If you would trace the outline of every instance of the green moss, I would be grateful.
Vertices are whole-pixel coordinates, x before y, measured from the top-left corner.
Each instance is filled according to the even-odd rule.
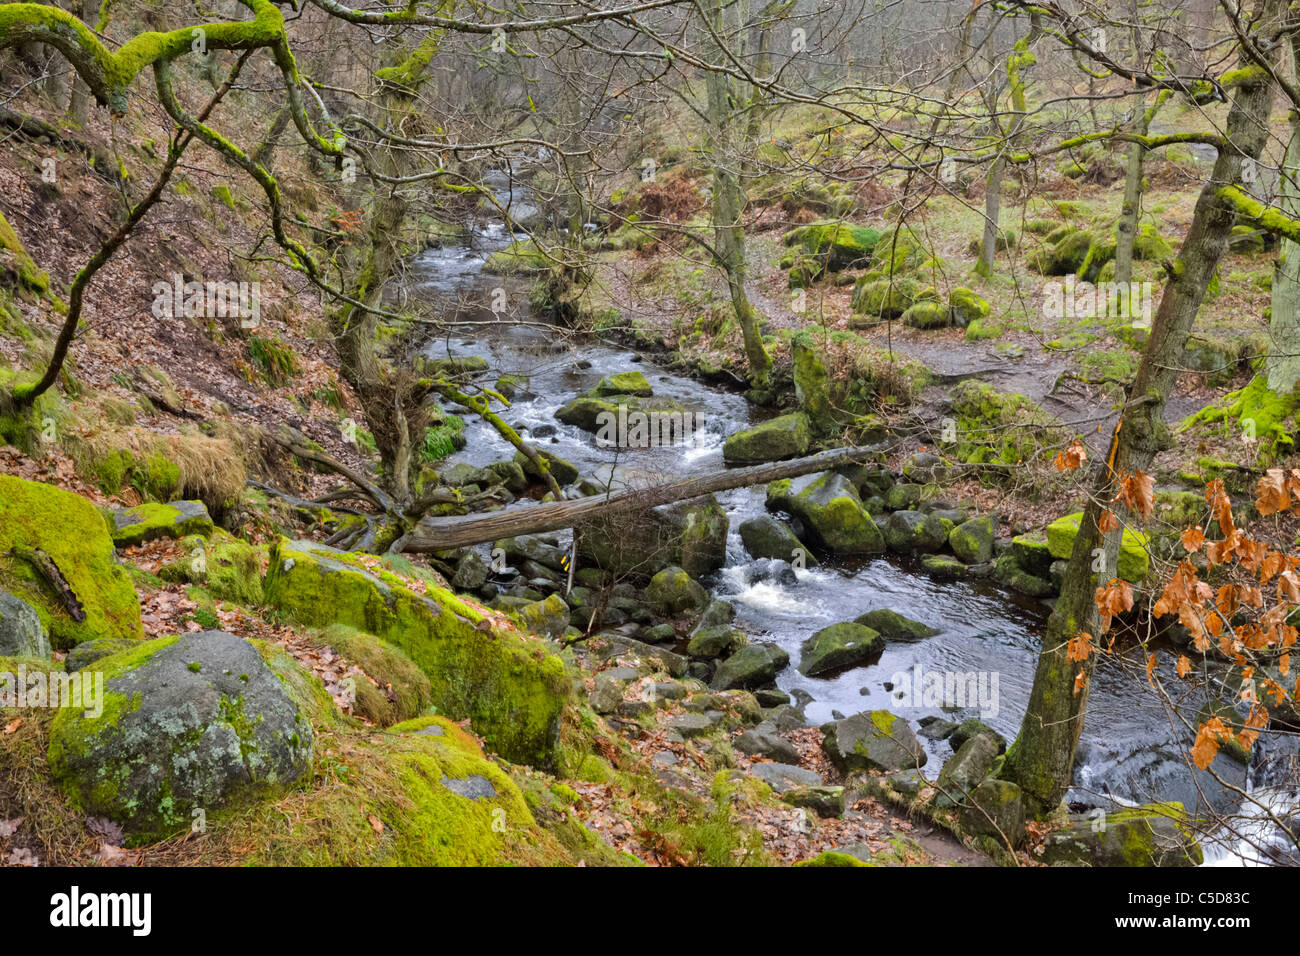
[[[265,585],[267,602],[304,624],[318,626],[340,623],[383,638],[404,651],[429,678],[433,701],[438,710],[460,720],[468,716],[492,749],[512,760],[548,765],[554,761],[559,742],[560,719],[570,692],[562,662],[538,643],[511,629],[494,624],[486,610],[434,585],[426,588],[424,595],[413,592],[394,576],[365,569],[360,558],[305,543],[282,540],[274,546]]]
[[[262,549],[254,547],[222,530],[215,530],[209,534],[188,536],[181,541],[182,557],[160,568],[157,576],[164,581],[201,586],[215,598],[248,607],[260,606],[263,599],[262,582]]]
[[[143,636],[139,603],[128,573],[115,562],[108,529],[100,512],[86,499],[51,486],[0,475],[0,586],[35,606],[56,647],[65,649],[86,640],[102,637],[138,638]],[[40,548],[55,563],[85,610],[85,621],[77,622],[31,563],[12,554],[12,548]]]
[[[13,228],[6,218],[0,213],[0,253],[7,253],[13,260],[18,279],[19,290],[43,296],[49,292],[49,276],[38,268],[35,262],[25,249]]]
[[[1184,421],[1179,427],[1178,432],[1184,432],[1201,423],[1212,424],[1222,423],[1224,437],[1240,441],[1244,437],[1253,437],[1259,461],[1267,462],[1294,446],[1295,418],[1300,405],[1300,393],[1281,395],[1269,389],[1265,376],[1256,376],[1248,385],[1227,395],[1220,401],[1207,406]]]
[[[1013,465],[1028,461],[1039,453],[1045,442],[1052,437],[1053,426],[1059,426],[1058,420],[1021,394],[1000,391],[985,383],[969,379],[955,387],[952,394],[952,406],[957,418],[957,458],[967,462],[994,462]]]
[[[1125,580],[1136,583],[1142,581],[1147,575],[1150,561],[1148,535],[1125,527],[1123,533],[1116,571],[1117,576]],[[1070,559],[1082,519],[1082,511],[1057,519],[1046,528],[1048,547],[1053,557],[1059,560]]]
[[[834,851],[824,851],[817,856],[794,864],[797,867],[868,867],[872,865],[851,855]]]

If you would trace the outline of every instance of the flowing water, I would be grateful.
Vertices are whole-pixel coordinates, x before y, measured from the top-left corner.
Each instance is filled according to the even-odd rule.
[[[987,582],[939,582],[896,557],[829,561],[781,579],[747,556],[736,531],[741,521],[765,511],[763,488],[733,490],[716,496],[732,520],[725,567],[704,583],[737,608],[737,626],[756,639],[775,642],[790,653],[793,664],[778,676],[778,687],[807,702],[805,714],[812,725],[868,709],[887,708],[914,722],[931,715],[956,722],[978,716],[1010,740],[1015,737],[1024,714],[1048,607]],[[514,401],[503,417],[542,448],[572,461],[586,476],[625,487],[722,468],[721,444],[726,435],[751,423],[751,409],[741,396],[673,373],[618,345],[588,339],[578,340],[536,325],[501,324],[429,343],[425,352],[432,357],[477,356],[487,359],[492,374],[528,375],[530,394]],[[1097,807],[1176,799],[1190,809],[1209,803],[1219,810],[1230,810],[1235,800],[1208,775],[1190,770],[1184,759],[1200,698],[1178,702],[1182,718],[1170,715],[1148,687],[1141,659],[1102,657],[1093,686],[1069,801]],[[591,434],[555,421],[554,412],[607,374],[632,368],[643,370],[657,395],[674,398],[699,415],[700,426],[690,444],[630,451],[598,448]],[[510,238],[498,225],[477,231],[469,245],[430,250],[412,261],[408,295],[445,305],[462,317],[491,318],[487,303],[504,290],[512,320],[538,321],[526,309],[527,282],[482,275],[483,258]],[[888,608],[937,628],[939,635],[910,643],[890,643],[879,662],[826,678],[806,678],[797,671],[801,643],[816,630],[876,608]],[[914,681],[919,672],[974,676],[982,693],[959,707],[925,706],[926,700],[899,700],[899,690]],[[467,415],[467,447],[452,458],[477,465],[512,457],[513,451],[491,426]],[[1276,782],[1279,767],[1293,760],[1295,747],[1265,737],[1258,746],[1251,775],[1261,786]],[[925,770],[932,778],[951,752],[948,742],[922,739],[929,757]],[[1247,786],[1247,769],[1221,755],[1213,768],[1236,786]],[[1237,855],[1207,847],[1207,856],[1217,862],[1238,862]],[[1278,799],[1294,806],[1294,795],[1283,789]],[[1166,687],[1180,684],[1170,673]]]

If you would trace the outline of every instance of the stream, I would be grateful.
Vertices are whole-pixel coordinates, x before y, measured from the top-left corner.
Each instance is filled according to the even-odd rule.
[[[940,582],[906,559],[828,560],[814,568],[798,570],[794,583],[755,578],[756,565],[742,547],[737,529],[743,520],[765,511],[762,486],[717,494],[731,521],[726,566],[704,584],[737,608],[736,625],[754,638],[774,642],[790,653],[793,664],[778,676],[778,687],[803,702],[810,726],[869,709],[889,709],[913,722],[932,716],[955,722],[978,716],[1010,741],[1016,737],[1028,698],[1048,606],[985,581]],[[500,324],[428,343],[429,357],[478,356],[489,361],[490,381],[502,373],[528,376],[530,393],[515,400],[502,416],[537,446],[566,458],[597,483],[644,482],[652,476],[680,477],[721,468],[724,437],[751,424],[751,409],[741,396],[665,370],[626,348],[592,339],[579,340],[541,327]],[[1172,717],[1146,683],[1145,667],[1139,657],[1103,656],[1098,665],[1068,801],[1076,808],[1177,800],[1191,811],[1208,803],[1222,812],[1238,802],[1206,773],[1190,770],[1184,758],[1192,738],[1182,721],[1193,724],[1203,697],[1178,701],[1182,718]],[[674,398],[699,415],[700,426],[689,444],[630,451],[598,448],[591,434],[556,421],[555,410],[608,374],[635,368],[643,371],[658,395]],[[487,303],[504,288],[511,319],[540,322],[527,306],[528,279],[503,279],[482,273],[485,257],[510,241],[510,234],[499,224],[479,224],[466,244],[428,250],[410,261],[405,294],[464,317],[491,318]],[[816,630],[877,608],[888,608],[938,629],[939,635],[914,642],[889,644],[879,662],[825,678],[806,678],[797,671],[801,643]],[[918,667],[927,672],[976,673],[996,694],[987,706],[943,709],[901,702],[885,686]],[[1297,749],[1289,739],[1266,734],[1256,746],[1250,770],[1220,754],[1213,769],[1237,787],[1262,787],[1297,778],[1290,769]],[[449,459],[479,466],[512,457],[513,451],[488,423],[466,414],[466,448]],[[925,773],[932,779],[952,752],[948,742],[920,736],[928,755]],[[1248,863],[1224,842],[1204,841],[1207,864]],[[1296,794],[1284,789],[1269,798],[1294,807]],[[1175,688],[1172,653],[1160,656]]]

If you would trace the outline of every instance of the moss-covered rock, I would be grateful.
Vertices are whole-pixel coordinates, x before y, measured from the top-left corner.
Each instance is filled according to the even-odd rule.
[[[578,478],[580,473],[577,466],[557,455],[541,450],[537,450],[537,454],[546,464],[549,473],[561,487],[574,483]],[[526,474],[535,479],[541,480],[542,476],[539,469],[535,466],[530,458],[521,451],[515,454],[513,461],[521,467]]]
[[[16,273],[18,289],[41,297],[49,292],[49,275],[40,269],[25,248],[8,220],[0,213],[0,266],[8,262]]]
[[[167,503],[146,503],[135,507],[115,510],[111,514],[113,543],[117,548],[124,548],[163,538],[178,539],[191,535],[207,535],[213,533],[214,523],[202,501],[175,501]]]
[[[839,417],[831,402],[830,393],[830,379],[821,351],[810,333],[800,331],[793,336],[791,343],[791,353],[794,365],[793,372],[796,399],[813,433],[822,436],[832,435],[837,429]]]
[[[974,836],[988,836],[1001,845],[1009,843],[1014,847],[1021,843],[1025,832],[1025,804],[1021,787],[1009,781],[989,777],[977,784],[962,805],[959,816],[960,826],[965,832]]]
[[[710,686],[716,690],[753,689],[770,683],[789,663],[789,655],[775,645],[757,642],[742,647],[718,665]]]
[[[308,626],[343,624],[380,637],[402,649],[428,677],[435,707],[455,719],[471,718],[472,725],[493,750],[513,761],[549,765],[556,759],[562,715],[570,693],[562,662],[537,641],[530,639],[481,606],[434,585],[418,593],[392,572],[370,569],[375,557],[351,555],[316,543],[282,539],[274,546],[265,585],[267,603]]]
[[[951,290],[949,294],[949,306],[954,324],[960,327],[967,328],[974,322],[984,320],[989,316],[990,308],[989,303],[969,288],[957,287]]]
[[[82,497],[48,485],[0,475],[0,586],[36,609],[56,648],[66,649],[86,640],[104,637],[139,639],[144,637],[139,602],[127,571],[116,563],[108,527],[98,508]],[[39,550],[54,564],[80,607],[79,613],[73,613],[26,554]]]
[[[1010,552],[1000,556],[995,563],[994,569],[995,577],[1004,584],[1023,594],[1035,597],[1044,597],[1054,592],[1054,588],[1050,581],[1036,576],[1023,569]]]
[[[1171,802],[1146,805],[1100,816],[1096,814],[1072,814],[1066,826],[1047,835],[1041,860],[1050,865],[1077,865],[1143,867],[1161,866],[1170,867],[1200,866],[1203,861],[1203,853],[1191,829],[1182,803]]]
[[[884,536],[862,503],[854,484],[835,471],[774,482],[767,486],[767,508],[787,511],[801,520],[816,543],[837,554],[879,553],[885,549]]]
[[[855,285],[851,302],[853,313],[871,318],[898,318],[921,299],[925,290],[917,280],[905,276],[871,280],[864,276]]]
[[[96,671],[104,675],[103,713],[62,707],[50,728],[49,761],[54,778],[83,812],[114,819],[138,839],[161,837],[190,827],[192,810],[212,813],[277,795],[298,783],[310,771],[314,738],[312,726],[250,642],[223,632],[215,631],[159,639],[97,662]]]
[[[902,314],[902,320],[905,325],[923,330],[947,327],[950,323],[950,312],[948,306],[940,302],[934,301],[920,301],[911,306]]]
[[[882,636],[871,628],[855,622],[843,622],[820,629],[802,643],[799,671],[806,676],[815,676],[866,663],[883,651],[885,642]]]
[[[182,540],[183,556],[159,569],[158,576],[166,581],[201,586],[215,598],[248,607],[258,607],[263,601],[262,576],[263,551],[218,529],[206,537],[195,535]]]
[[[1136,583],[1144,580],[1149,570],[1150,558],[1148,551],[1149,537],[1145,534],[1127,528],[1123,531],[1116,572],[1117,576],[1125,580]],[[1082,511],[1058,519],[1050,524],[1046,531],[1049,551],[1054,558],[1066,560],[1072,555],[1074,540],[1078,533],[1082,518]]]
[[[687,612],[703,610],[709,603],[708,592],[684,570],[679,567],[669,567],[660,571],[653,576],[646,590],[646,601],[662,614],[675,615]]]
[[[927,756],[907,721],[885,710],[875,710],[862,713],[823,725],[822,749],[834,765],[844,773],[874,770],[888,772],[925,766]]]
[[[1020,464],[1034,456],[1054,433],[1053,426],[1059,426],[1060,422],[1029,399],[1016,393],[1003,392],[983,382],[968,378],[952,390],[951,402],[957,421],[957,457],[964,462],[995,462],[1005,464]]]
[[[982,563],[991,559],[995,532],[992,518],[988,516],[980,516],[957,525],[949,533],[948,543],[955,555],[968,564]]]
[[[833,271],[864,265],[869,261],[881,235],[877,230],[835,221],[820,221],[797,227],[789,231],[784,238],[785,246],[799,245],[805,253],[825,263],[826,270]]]
[[[638,370],[633,370],[610,374],[603,377],[587,394],[592,397],[603,397],[623,395],[639,397],[648,397],[653,394],[653,390],[644,373]]]
[[[700,577],[723,566],[726,559],[726,543],[731,521],[713,495],[639,512],[632,512],[582,523],[576,529],[578,553],[583,562],[608,572],[647,578],[668,566],[681,567],[694,577]]]
[[[552,261],[533,240],[513,241],[509,246],[490,254],[482,267],[485,273],[496,276],[538,276],[549,272],[552,266]]]
[[[942,520],[934,515],[910,510],[901,510],[891,513],[884,525],[883,532],[886,543],[891,551],[902,554],[934,553],[944,547],[948,541],[949,529]]]
[[[1134,239],[1133,250],[1133,257],[1138,260],[1163,261],[1172,257],[1174,253],[1173,246],[1164,238],[1160,234],[1154,225],[1149,223],[1140,226]]]
[[[723,447],[723,459],[729,463],[753,463],[779,460],[803,455],[808,451],[811,441],[811,429],[808,416],[800,411],[774,418],[728,436]]]
[[[905,642],[918,640],[939,634],[938,630],[889,609],[875,609],[855,618],[855,622],[878,632],[886,642]]]
[[[324,629],[312,642],[319,646],[329,647],[361,668],[363,674],[353,675],[354,691],[353,712],[379,726],[384,727],[418,717],[426,711],[432,702],[432,693],[428,678],[403,651],[381,639],[344,625],[333,625]]]
[[[802,553],[805,566],[817,565],[817,560],[804,546],[787,524],[770,515],[760,515],[748,519],[739,526],[739,532],[746,551],[754,558],[771,558],[794,563],[797,553]]]
[[[1031,268],[1043,275],[1060,276],[1076,273],[1087,257],[1094,240],[1091,234],[1085,230],[1072,230],[1049,248],[1040,250],[1028,259]]]

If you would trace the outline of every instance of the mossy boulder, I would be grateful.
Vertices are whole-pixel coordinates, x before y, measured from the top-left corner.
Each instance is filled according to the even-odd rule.
[[[545,463],[549,473],[561,487],[574,483],[579,478],[579,470],[575,465],[557,455],[537,449],[537,454]],[[542,480],[541,472],[523,452],[516,452],[513,461],[520,466],[527,475],[537,480]]]
[[[686,649],[688,655],[697,659],[710,660],[729,657],[748,643],[748,638],[743,631],[738,630],[727,624],[718,624],[698,628],[693,632]]]
[[[563,635],[569,624],[569,608],[558,594],[551,594],[542,600],[523,605],[515,612],[524,627],[530,632],[557,640]]]
[[[513,761],[548,766],[556,759],[563,708],[570,695],[562,661],[537,640],[506,624],[482,606],[429,583],[419,594],[405,580],[385,569],[373,570],[374,555],[352,555],[314,542],[279,540],[273,548],[265,585],[266,603],[307,626],[346,625],[380,637],[403,650],[428,677],[435,707],[456,720],[467,719],[492,750]]]
[[[947,327],[950,323],[950,314],[949,309],[945,304],[935,301],[920,301],[909,307],[902,315],[902,321],[907,326],[924,330]]]
[[[949,535],[949,528],[941,519],[933,515],[911,510],[894,511],[884,523],[883,533],[886,543],[891,551],[902,554],[919,554],[936,552],[946,545]]]
[[[949,533],[948,543],[954,554],[965,563],[972,564],[989,561],[992,555],[995,529],[992,518],[988,516],[980,516],[957,525]]]
[[[1028,259],[1031,268],[1043,275],[1061,276],[1077,273],[1087,257],[1094,240],[1092,235],[1085,230],[1072,230],[1049,248],[1040,250]]]
[[[928,757],[907,721],[885,709],[865,712],[823,725],[822,749],[830,760],[841,772],[848,773],[871,770],[888,772],[923,767]]]
[[[1203,853],[1194,835],[1182,804],[1174,802],[1145,805],[1104,815],[1097,813],[1071,815],[1068,824],[1046,836],[1041,860],[1050,865],[1076,865],[1142,867],[1179,867],[1200,866],[1203,861]]]
[[[787,524],[770,515],[758,515],[741,523],[739,531],[744,548],[753,558],[768,558],[793,562],[797,552],[801,552],[806,566],[816,565],[818,561],[800,541]]]
[[[771,509],[785,510],[799,518],[817,544],[836,554],[857,554],[878,553],[885,550],[884,536],[862,503],[855,486],[844,476],[833,471],[773,482],[767,487],[767,506]]]
[[[648,397],[653,394],[653,390],[644,373],[638,370],[632,370],[623,372],[614,373],[603,377],[587,394],[592,397],[604,397],[622,395],[638,397]]]
[[[1054,557],[1045,535],[1040,533],[1025,533],[1012,539],[1010,553],[1017,564],[1027,572],[1041,578],[1048,577]]]
[[[777,673],[789,665],[789,655],[775,645],[757,642],[742,647],[717,666],[711,684],[714,690],[749,689],[761,687],[775,680]]]
[[[937,793],[933,803],[940,807],[953,806],[963,802],[967,797],[985,778],[999,754],[998,744],[987,735],[979,734],[965,741],[945,763],[936,782]]]
[[[508,246],[489,255],[483,266],[483,272],[495,276],[538,276],[549,272],[552,266],[552,261],[533,240],[523,240],[513,242]]]
[[[0,475],[0,586],[36,609],[56,649],[67,649],[83,641],[104,637],[140,639],[144,636],[139,602],[127,571],[116,563],[108,526],[98,509],[86,499],[53,486]],[[65,580],[81,610],[74,614],[28,558],[21,555],[35,551],[45,554]]]
[[[1127,528],[1123,531],[1115,576],[1134,583],[1144,580],[1149,570],[1150,558],[1148,551],[1148,535]],[[1074,540],[1078,533],[1082,518],[1082,511],[1057,519],[1047,527],[1047,541],[1051,555],[1057,559],[1067,560],[1072,555]]]
[[[1133,249],[1134,259],[1155,261],[1159,262],[1171,258],[1174,254],[1174,249],[1171,243],[1159,234],[1155,226],[1149,223],[1140,226],[1134,238]]]
[[[797,333],[791,340],[791,353],[793,361],[793,376],[796,399],[814,434],[824,436],[835,433],[838,426],[838,414],[831,401],[830,394],[830,377],[825,364],[822,352],[811,335],[805,331]]]
[[[724,566],[730,521],[726,512],[712,495],[647,510],[596,519],[578,525],[576,529],[578,552],[583,564],[614,573],[646,578],[669,566],[681,567],[694,577],[701,577]]]
[[[210,813],[278,796],[310,773],[314,738],[311,724],[258,651],[249,641],[218,630],[144,642],[134,649],[102,659],[96,667],[105,676],[102,713],[61,707],[50,728],[49,761],[53,777],[82,813],[104,816],[119,823],[138,840],[162,837],[190,827],[192,810]]]
[[[855,618],[855,623],[865,626],[878,632],[886,642],[905,642],[918,640],[939,634],[938,630],[889,609],[875,609]]]
[[[903,276],[892,278],[869,280],[865,276],[855,284],[851,302],[853,313],[871,318],[899,318],[920,299],[924,290],[917,280]]]
[[[973,322],[984,320],[989,316],[990,306],[988,302],[969,288],[957,287],[951,290],[949,294],[949,307],[954,325],[964,328],[968,327]]]
[[[1050,437],[1059,433],[1060,422],[1029,399],[1016,393],[1003,392],[983,382],[968,378],[953,389],[950,400],[957,424],[956,456],[963,462],[1018,464],[1031,459]]]
[[[681,567],[669,567],[658,572],[651,579],[646,589],[646,601],[660,613],[667,615],[676,615],[693,611],[701,611],[709,604],[709,593]]]
[[[994,564],[994,576],[1005,585],[1020,593],[1035,597],[1045,597],[1055,590],[1051,582],[1030,573],[1020,566],[1009,551],[1000,556]]]
[[[784,242],[786,246],[800,245],[804,252],[824,263],[829,272],[868,264],[881,235],[874,229],[833,221],[820,221],[794,228],[785,235]]]
[[[799,671],[806,676],[815,676],[866,663],[883,651],[885,642],[880,633],[856,622],[845,622],[831,625],[816,632],[802,643]]]
[[[158,576],[166,581],[201,586],[215,598],[248,607],[258,607],[263,601],[261,550],[219,529],[206,537],[197,535],[182,539],[183,556],[159,569]]]
[[[1002,846],[1009,842],[1013,847],[1019,845],[1024,838],[1026,809],[1021,787],[1012,782],[989,777],[977,784],[963,803],[959,815],[960,826],[965,832],[974,836],[988,836]]]
[[[728,436],[723,446],[724,461],[735,464],[765,462],[800,456],[807,452],[811,442],[811,429],[808,417],[802,411],[774,418]]]
[[[6,591],[0,590],[0,656],[26,658],[49,658],[51,651],[48,635],[39,615],[34,607]]]

